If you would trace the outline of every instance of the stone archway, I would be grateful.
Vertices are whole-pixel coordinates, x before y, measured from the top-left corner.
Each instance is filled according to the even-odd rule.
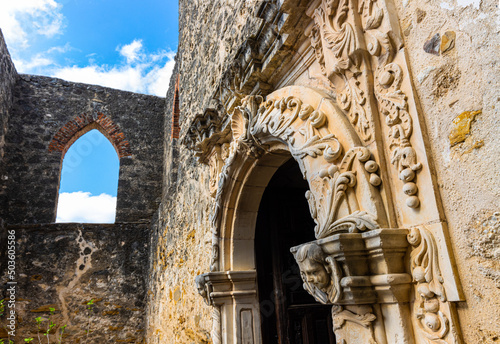
[[[212,336],[214,343],[260,343],[260,321],[253,242],[258,208],[263,191],[277,168],[291,155],[297,161],[310,189],[306,194],[312,216],[316,224],[314,233],[317,240],[291,248],[301,269],[305,289],[319,302],[332,305],[333,326],[337,339],[350,343],[419,343],[417,332],[428,338],[441,340],[454,331],[453,314],[445,295],[445,284],[439,268],[438,247],[432,233],[424,225],[411,229],[390,227],[391,202],[384,200],[383,181],[390,180],[379,165],[386,159],[374,145],[365,143],[331,98],[319,91],[307,87],[291,86],[273,92],[264,99],[259,96],[246,96],[231,116],[231,137],[211,145],[205,158],[209,164],[212,178],[211,184],[215,201],[212,217],[213,232],[211,272],[196,277],[198,288],[213,307],[214,326]],[[320,285],[308,278],[307,264],[321,270],[328,283]],[[406,265],[406,256],[413,245],[410,267]],[[416,288],[415,301],[412,301],[413,280]]]

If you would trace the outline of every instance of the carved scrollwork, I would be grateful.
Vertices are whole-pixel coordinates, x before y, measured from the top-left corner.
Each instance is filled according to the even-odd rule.
[[[416,194],[418,190],[416,185],[413,181],[415,177],[415,172],[421,169],[422,165],[418,162],[416,153],[409,140],[412,133],[412,119],[407,110],[407,98],[400,88],[402,80],[402,68],[395,63],[391,63],[377,71],[376,78],[375,93],[378,100],[381,113],[386,117],[386,122],[389,127],[389,145],[391,152],[391,163],[398,169],[399,177],[405,184],[404,192],[409,196],[406,203],[408,207],[415,208],[419,206],[419,200]]]
[[[402,67],[392,62],[397,52],[397,38],[390,32],[383,32],[380,28],[384,18],[384,12],[380,7],[377,0],[360,0],[356,11],[352,12],[349,7],[349,0],[323,0],[313,13],[314,26],[310,32],[311,45],[315,51],[316,59],[321,67],[322,74],[328,78],[337,92],[337,102],[356,130],[361,139],[367,143],[374,137],[372,121],[375,116],[373,109],[368,106],[373,97],[368,95],[372,90],[366,75],[373,74],[374,92],[379,110],[384,116],[389,129],[389,148],[391,156],[391,163],[397,168],[399,177],[405,183],[403,191],[408,197],[405,202],[409,208],[416,208],[421,204],[417,195],[418,188],[414,181],[416,173],[422,166],[417,160],[416,152],[410,142],[412,131],[412,120],[408,110],[407,97],[400,88],[403,77]],[[372,68],[363,51],[377,58],[376,68]],[[364,32],[360,36],[353,28],[356,20],[360,20]]]
[[[269,100],[262,104],[258,111],[258,116],[255,116],[251,123],[250,133],[255,137],[268,134],[281,140],[289,145],[290,153],[295,157],[298,162],[302,172],[305,173],[305,167],[302,161],[306,155],[315,158],[322,155],[329,164],[339,158],[342,152],[342,147],[340,143],[333,134],[329,134],[326,128],[327,118],[323,112],[307,104],[303,104],[301,100],[291,96],[276,100]],[[298,125],[293,125],[298,119],[302,123]]]
[[[312,216],[316,224],[315,229],[315,235],[317,239],[326,237],[338,231],[344,231],[346,223],[358,223],[357,230],[370,229],[378,228],[375,217],[365,212],[355,212],[343,219],[337,220],[337,216],[341,201],[345,198],[347,188],[356,186],[356,174],[352,171],[354,161],[368,162],[370,157],[370,153],[367,148],[361,147],[356,147],[346,153],[339,165],[331,165],[326,169],[320,170],[319,174],[312,177],[310,183],[311,190],[306,192],[306,198],[308,201]],[[369,164],[370,171],[373,171],[373,167]]]
[[[313,18],[315,23],[310,34],[311,44],[315,51],[316,58],[321,68],[322,73],[331,82],[338,80],[333,85],[338,91],[337,100],[339,105],[356,129],[362,140],[367,141],[373,139],[373,126],[366,108],[367,102],[367,85],[365,77],[360,75],[364,72],[361,69],[362,59],[360,52],[360,43],[350,20],[349,5],[349,0],[323,0],[319,7],[314,11]],[[371,4],[361,5],[361,8],[372,8],[371,1],[368,2]],[[382,20],[374,18],[375,21]]]
[[[441,304],[446,302],[446,296],[443,284],[443,279],[439,267],[437,246],[431,233],[427,229],[423,228],[413,228],[408,235],[408,241],[414,248],[411,253],[410,262],[411,273],[415,282],[417,283],[416,288],[415,313],[417,325],[421,333],[433,343],[443,343],[443,340],[449,332],[450,327],[448,318],[441,310]]]
[[[340,281],[342,277],[340,269],[337,262],[331,256],[326,256],[320,246],[315,243],[309,243],[301,246],[294,252],[292,251],[299,266],[304,289],[319,302],[325,304],[331,304],[339,301],[342,295],[342,290],[340,285]]]

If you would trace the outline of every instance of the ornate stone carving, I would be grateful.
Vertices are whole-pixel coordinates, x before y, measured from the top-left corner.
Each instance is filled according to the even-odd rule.
[[[377,116],[376,109],[369,104],[376,101],[380,113],[384,115],[386,123],[389,128],[389,147],[391,154],[391,163],[397,168],[399,177],[405,184],[403,191],[408,196],[406,203],[408,207],[415,208],[419,206],[420,202],[417,196],[418,188],[413,181],[416,173],[423,166],[417,160],[416,153],[410,142],[412,131],[412,119],[408,111],[407,97],[401,89],[401,85],[404,75],[400,66],[392,62],[397,52],[398,40],[391,31],[384,32],[380,30],[384,17],[384,12],[379,6],[377,0],[359,0],[357,13],[351,9],[349,0],[323,0],[312,16],[315,22],[310,34],[311,44],[315,50],[316,58],[321,67],[322,72],[332,83],[337,92],[337,102],[356,129],[361,138],[368,142],[374,138],[373,119]],[[361,21],[364,32],[355,29],[357,19]],[[377,59],[372,64],[368,58],[369,54]],[[370,80],[375,80],[373,93]],[[375,99],[368,94],[375,93]]]
[[[447,336],[450,331],[450,326],[448,318],[441,309],[442,303],[446,302],[446,294],[443,286],[443,282],[438,262],[438,253],[436,244],[431,233],[423,227],[419,228],[413,228],[408,235],[408,241],[414,248],[411,253],[410,261],[413,280],[417,283],[416,288],[416,297],[414,305],[414,313],[418,327],[417,330],[427,338],[430,343],[444,343],[443,339]]]
[[[355,159],[364,162],[368,161],[370,154],[367,148],[357,147],[347,152],[339,165],[332,165],[327,169],[322,169],[317,176],[311,177],[310,186],[311,190],[306,192],[306,197],[310,207],[311,214],[316,224],[315,231],[315,235],[318,239],[326,237],[338,231],[344,231],[346,227],[345,223],[356,223],[354,227],[350,226],[351,230],[361,230],[378,228],[376,221],[376,217],[366,212],[362,212],[356,211],[346,217],[336,221],[341,200],[346,196],[346,189],[356,185],[356,176],[352,169],[353,163]]]
[[[332,308],[332,312],[333,328],[336,335],[337,343],[341,344],[356,343],[377,344],[373,327],[373,323],[376,319],[376,317],[372,312],[371,307],[367,306],[355,307],[359,313],[355,313],[338,305],[334,305]]]
[[[376,75],[375,93],[379,103],[379,108],[382,114],[386,116],[386,122],[389,127],[389,146],[391,150],[391,163],[398,169],[399,177],[405,184],[403,190],[408,196],[406,203],[408,207],[415,208],[419,206],[419,200],[416,194],[418,189],[414,181],[415,173],[423,167],[417,160],[416,153],[409,140],[412,132],[412,119],[407,110],[407,98],[400,88],[403,76],[401,67],[394,63],[390,63],[378,69]]]
[[[323,0],[312,16],[315,23],[310,35],[311,44],[315,51],[316,57],[321,67],[322,72],[332,83],[338,94],[337,99],[339,105],[355,128],[362,140],[368,142],[374,138],[373,119],[367,100],[368,86],[363,65],[363,57],[360,53],[361,43],[357,33],[352,24],[353,19],[349,9],[349,0]]]
[[[318,302],[335,305],[332,310],[333,324],[339,343],[412,342],[414,333],[428,343],[454,343],[455,331],[438,264],[437,246],[430,231],[420,227],[410,230],[393,228],[399,223],[421,223],[420,213],[405,209],[402,216],[388,220],[387,208],[399,205],[391,199],[394,187],[407,195],[406,205],[413,209],[420,205],[415,175],[423,168],[416,152],[426,151],[419,142],[418,120],[401,41],[393,16],[393,4],[383,0],[324,0],[300,2],[314,23],[309,33],[311,45],[322,73],[321,84],[328,82],[337,96],[333,98],[301,86],[284,87],[270,94],[270,85],[287,85],[298,79],[280,79],[284,73],[275,70],[276,64],[285,65],[293,54],[283,48],[284,41],[293,42],[303,31],[295,28],[275,40],[263,42],[265,35],[276,36],[294,21],[289,18],[299,18],[304,27],[309,25],[304,17],[283,12],[299,3],[286,0],[278,3],[263,2],[262,6],[270,9],[256,35],[243,44],[214,97],[220,100],[227,112],[213,119],[206,116],[194,121],[193,142],[201,161],[210,165],[210,192],[215,197],[212,215],[212,254],[209,273],[201,293],[214,308],[214,342],[221,342],[221,328],[234,328],[242,314],[235,299],[242,296],[229,282],[229,273],[217,270],[248,265],[232,261],[248,235],[233,246],[231,240],[237,237],[238,207],[248,209],[236,194],[261,166],[257,160],[265,154],[264,160],[288,150],[298,163],[311,188],[306,195],[314,221],[317,240],[291,249],[299,265],[304,287]],[[377,162],[390,161],[404,185],[385,176],[390,185],[379,190],[382,180]],[[303,57],[297,57],[297,63],[313,60],[311,47],[307,47]],[[247,325],[258,326],[257,316],[245,313]],[[410,275],[406,261],[409,243],[413,246]],[[229,312],[236,318],[232,324],[224,318]],[[227,283],[214,292],[219,278]],[[317,65],[307,65],[303,70],[316,71]],[[212,298],[227,303],[218,308]],[[210,135],[210,122],[219,129]],[[413,304],[410,291],[414,286],[416,292]],[[444,240],[437,235],[440,251]],[[418,187],[425,189],[424,177]],[[270,171],[276,165],[264,167]],[[291,43],[287,49],[297,48]]]
[[[327,257],[324,253],[320,246],[315,243],[309,243],[302,246],[293,254],[299,266],[301,273],[301,277],[304,283],[304,289],[308,291],[318,302],[325,304],[335,303],[340,299],[342,290],[340,286],[341,273],[337,263],[332,257]]]
[[[236,107],[230,118],[232,137],[231,143],[216,156],[223,156],[222,151],[226,151],[224,164],[218,177],[217,189],[211,190],[215,196],[214,208],[211,219],[212,223],[213,243],[211,271],[217,271],[219,254],[218,243],[222,204],[225,188],[233,169],[233,163],[237,156],[251,156],[256,159],[266,150],[269,142],[278,141],[286,144],[290,152],[298,163],[305,178],[309,180],[310,190],[305,194],[310,206],[312,217],[316,223],[315,234],[317,238],[323,238],[338,232],[354,232],[378,228],[377,217],[365,211],[360,211],[356,202],[349,205],[349,213],[339,220],[339,208],[347,197],[347,189],[355,186],[357,182],[355,163],[368,174],[368,182],[374,186],[381,185],[381,180],[377,173],[378,165],[371,157],[370,151],[365,147],[355,147],[343,154],[343,148],[336,136],[329,132],[327,115],[321,111],[293,96],[264,100],[260,95],[248,95],[241,100],[241,106]],[[318,160],[321,166],[319,173],[309,174],[306,166],[311,159]],[[215,183],[215,178],[211,178],[211,185]]]

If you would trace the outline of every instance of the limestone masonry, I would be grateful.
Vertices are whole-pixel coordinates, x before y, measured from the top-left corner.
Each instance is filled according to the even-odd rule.
[[[0,39],[0,200],[2,296],[7,302],[10,297],[9,261],[15,232],[16,343],[39,334],[35,318],[55,321],[54,331],[65,330],[62,343],[357,343],[500,343],[500,87],[499,10],[497,1],[440,0],[418,1],[382,0],[237,0],[179,1],[179,45],[166,99],[39,76],[17,74],[2,36]],[[90,129],[99,129],[115,147],[120,159],[117,214],[115,224],[54,224],[62,157],[74,141]],[[9,307],[4,307],[0,338],[9,338]]]

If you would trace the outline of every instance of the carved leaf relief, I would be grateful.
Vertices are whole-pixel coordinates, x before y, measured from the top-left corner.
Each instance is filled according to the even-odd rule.
[[[366,97],[367,88],[366,77],[361,75],[365,72],[361,69],[362,59],[360,53],[360,43],[353,27],[348,0],[332,1],[324,0],[314,12],[313,17],[315,24],[310,34],[311,44],[315,51],[315,55],[323,73],[337,91],[337,100],[339,105],[356,129],[362,140],[367,141],[373,139],[373,127],[370,120],[371,116],[366,109],[367,104]]]

